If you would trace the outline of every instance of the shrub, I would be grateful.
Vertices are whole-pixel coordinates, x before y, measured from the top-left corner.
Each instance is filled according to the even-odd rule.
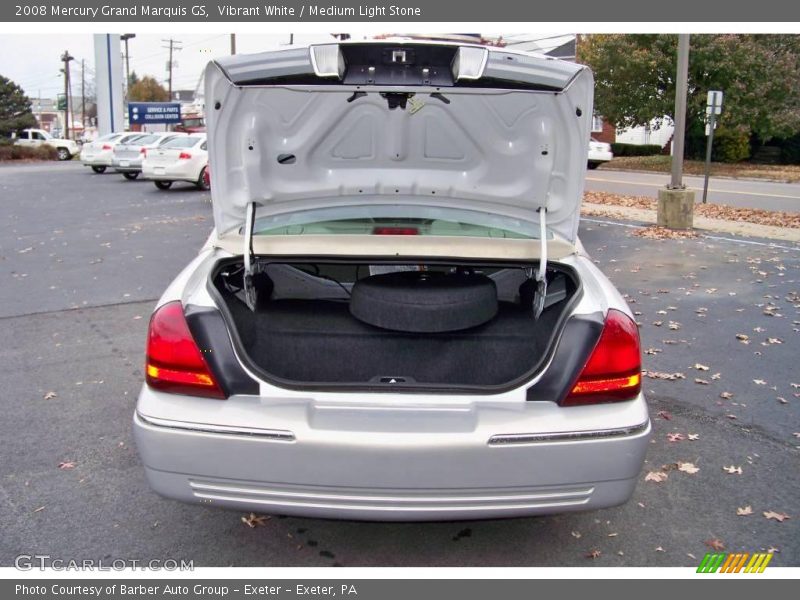
[[[0,146],[0,160],[58,160],[58,153],[56,149],[48,145],[44,145],[36,147],[24,146],[23,145],[4,145]]]
[[[641,145],[637,144],[621,143],[611,143],[612,151],[615,157],[626,156],[645,156],[658,155],[662,153],[662,147],[655,144],[645,144]]]
[[[714,139],[714,145],[712,151],[712,161],[718,162],[731,163],[740,162],[749,158],[751,152],[749,135],[745,132],[737,130],[719,127],[715,132]]]

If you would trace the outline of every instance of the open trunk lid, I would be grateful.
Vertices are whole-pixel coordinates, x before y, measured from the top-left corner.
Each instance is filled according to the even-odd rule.
[[[539,223],[540,208],[546,210],[547,228],[572,243],[576,240],[592,112],[593,78],[587,67],[535,55],[479,46],[401,41],[382,41],[324,45],[229,57],[208,64],[205,79],[210,163],[213,167],[213,205],[217,235],[239,232],[245,224],[249,205],[254,203],[256,217],[281,215],[308,210],[376,204],[460,208]]]

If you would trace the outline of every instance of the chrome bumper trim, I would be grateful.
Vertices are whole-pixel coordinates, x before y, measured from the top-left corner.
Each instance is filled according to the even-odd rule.
[[[650,419],[641,424],[629,427],[584,431],[545,433],[517,433],[492,435],[487,443],[491,446],[502,446],[539,443],[544,442],[573,442],[595,440],[605,438],[614,438],[638,435],[649,431],[650,427]]]
[[[290,431],[228,426],[186,422],[149,417],[143,415],[137,411],[134,417],[144,425],[155,427],[195,433],[202,433],[235,436],[256,439],[261,439],[273,441],[295,442],[295,435]]]

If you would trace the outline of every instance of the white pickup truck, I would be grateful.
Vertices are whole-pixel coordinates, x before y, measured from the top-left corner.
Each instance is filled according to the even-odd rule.
[[[79,153],[79,146],[75,141],[66,139],[53,138],[47,131],[40,129],[26,129],[19,132],[14,136],[15,144],[34,147],[44,145],[49,145],[57,150],[59,160],[69,160],[75,155]]]

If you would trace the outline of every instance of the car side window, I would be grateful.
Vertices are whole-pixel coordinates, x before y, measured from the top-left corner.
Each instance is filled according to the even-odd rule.
[[[31,138],[37,140],[43,140],[46,138],[39,132],[31,132]]]

